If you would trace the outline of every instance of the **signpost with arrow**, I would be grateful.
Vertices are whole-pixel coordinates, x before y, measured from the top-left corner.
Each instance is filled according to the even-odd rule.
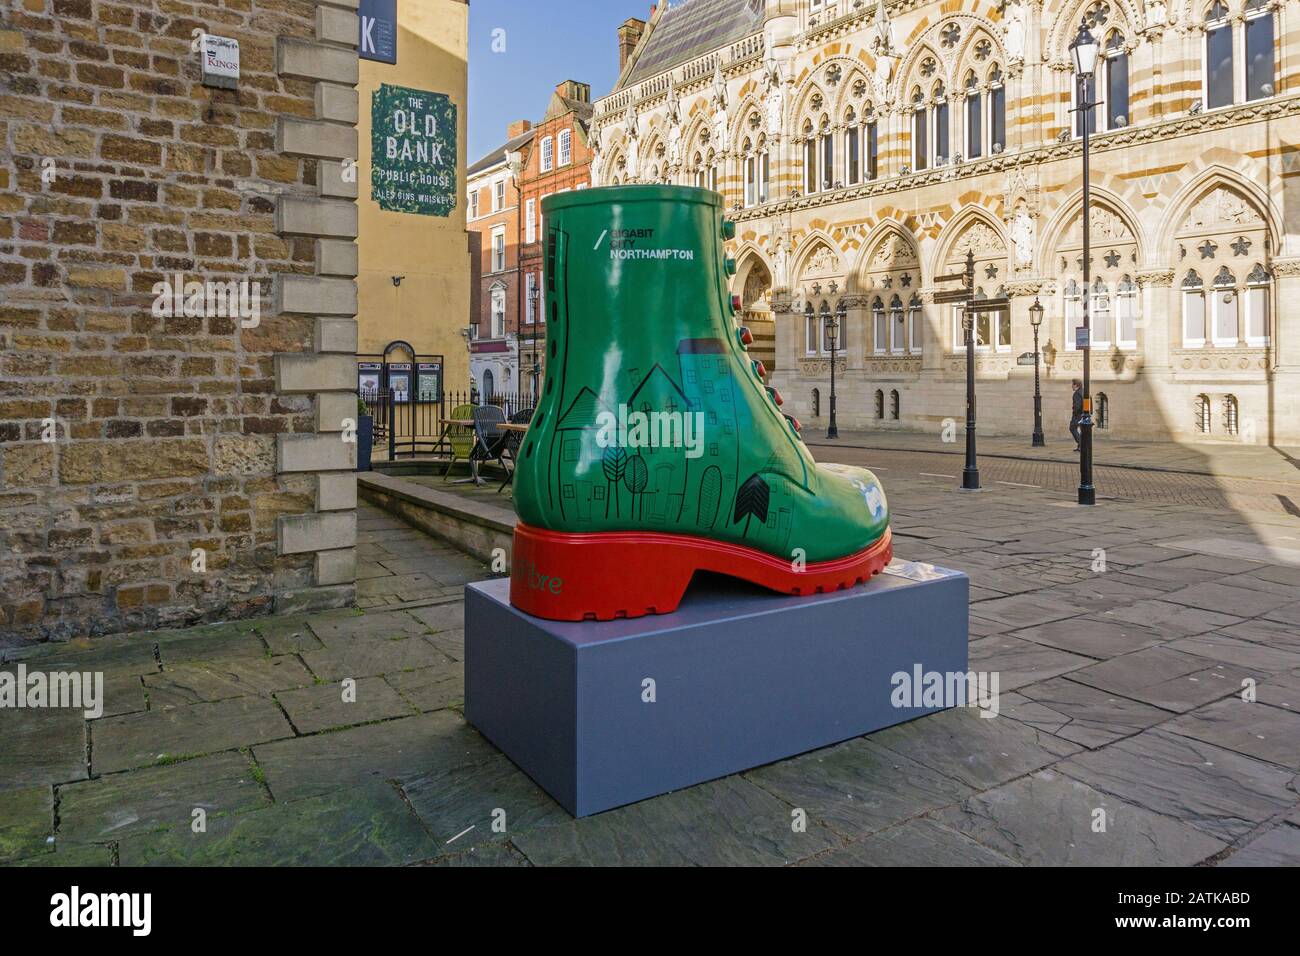
[[[962,307],[962,325],[966,350],[967,407],[966,428],[966,453],[962,484],[962,490],[972,491],[980,489],[976,436],[975,347],[975,315],[981,313],[997,313],[1009,311],[1010,303],[1007,297],[976,299],[974,291],[974,254],[968,250],[965,271],[935,276],[937,282],[959,281],[962,287],[936,293],[934,299],[936,304],[956,304]]]

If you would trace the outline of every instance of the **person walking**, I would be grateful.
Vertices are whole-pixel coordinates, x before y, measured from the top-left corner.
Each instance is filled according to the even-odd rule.
[[[1080,422],[1083,412],[1083,404],[1084,398],[1082,390],[1082,381],[1075,379],[1071,382],[1072,390],[1072,411],[1069,426],[1069,430],[1075,442],[1074,452],[1080,452],[1080,443],[1081,439]]]

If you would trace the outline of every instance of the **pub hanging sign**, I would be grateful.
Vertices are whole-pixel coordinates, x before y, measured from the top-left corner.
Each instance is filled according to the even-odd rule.
[[[372,94],[371,197],[383,210],[446,217],[455,207],[457,199],[456,171],[457,151],[457,108],[447,95],[387,84],[383,84]]]

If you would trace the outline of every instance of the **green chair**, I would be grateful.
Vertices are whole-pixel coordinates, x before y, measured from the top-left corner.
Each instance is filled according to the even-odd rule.
[[[475,443],[474,425],[455,425],[452,421],[472,421],[475,405],[465,404],[454,407],[444,431],[444,439],[450,447],[452,454],[443,476],[446,481],[452,467],[457,460],[469,460]]]

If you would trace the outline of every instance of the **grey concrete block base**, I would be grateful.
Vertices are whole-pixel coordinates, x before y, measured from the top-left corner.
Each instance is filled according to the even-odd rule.
[[[677,613],[623,621],[571,623],[536,619],[509,606],[507,578],[470,584],[465,590],[465,717],[574,816],[584,816],[822,747],[940,710],[942,706],[895,706],[895,674],[966,672],[969,579],[957,572],[932,569],[916,577],[887,572],[852,590],[803,598],[777,595],[727,579],[697,576]]]

